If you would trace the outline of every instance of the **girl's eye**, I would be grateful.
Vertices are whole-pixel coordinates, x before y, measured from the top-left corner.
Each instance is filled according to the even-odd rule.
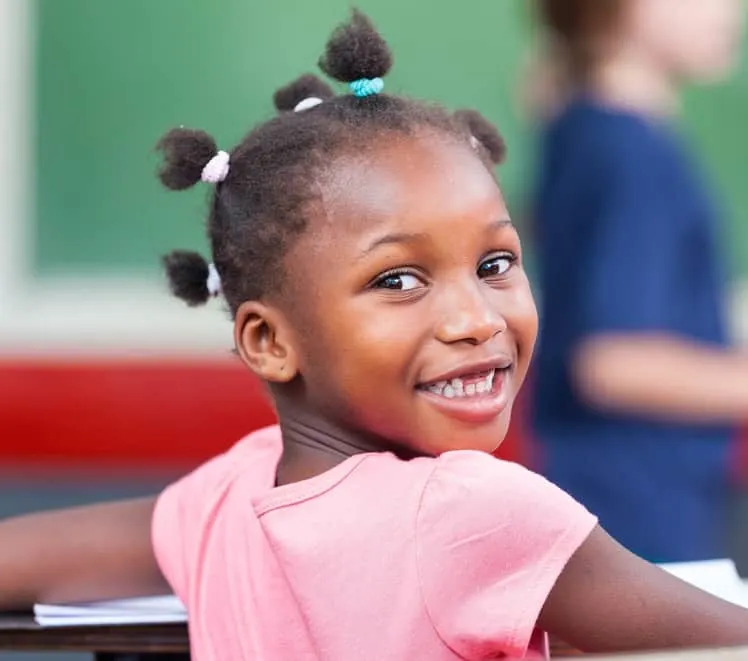
[[[409,291],[423,286],[423,282],[416,276],[409,273],[391,273],[385,275],[374,283],[374,288],[401,291]]]
[[[500,276],[509,271],[518,258],[511,254],[503,254],[491,257],[482,262],[478,268],[478,275],[482,278],[487,278]]]

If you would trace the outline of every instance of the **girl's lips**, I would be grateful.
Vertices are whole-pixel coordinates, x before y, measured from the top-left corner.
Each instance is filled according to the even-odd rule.
[[[468,363],[464,363],[434,376],[426,379],[417,386],[420,388],[429,386],[429,385],[443,381],[449,381],[455,378],[466,378],[478,375],[486,375],[490,370],[502,371],[512,367],[512,360],[506,355],[497,355],[480,361],[475,361]]]
[[[428,387],[418,386],[417,393],[444,415],[469,424],[485,424],[494,420],[508,405],[510,401],[510,384],[511,370],[506,369],[496,370],[492,373],[491,386],[482,392],[467,390],[473,383],[468,383],[462,394],[455,393],[451,382],[439,390],[438,383]],[[482,377],[480,382],[485,383],[488,377]],[[459,380],[458,376],[453,380]]]

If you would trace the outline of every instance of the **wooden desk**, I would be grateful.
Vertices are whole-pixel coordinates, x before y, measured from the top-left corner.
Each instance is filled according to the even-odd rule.
[[[186,625],[180,624],[129,626],[53,627],[40,627],[31,614],[0,615],[0,650],[13,651],[71,651],[92,653],[98,661],[189,661],[189,645]]]
[[[176,624],[128,626],[54,627],[47,628],[39,626],[30,614],[0,615],[0,649],[5,651],[80,652],[92,653],[98,661],[189,661],[189,645],[186,625]],[[734,649],[667,652],[604,656],[590,655],[585,658],[589,661],[748,661],[748,647]],[[552,645],[552,657],[564,656],[572,651],[562,645]]]
[[[187,625],[177,624],[124,626],[44,627],[37,624],[31,614],[0,614],[0,651],[84,652],[92,653],[97,661],[190,661]],[[560,641],[551,640],[551,653],[553,658],[578,656],[576,652]]]
[[[586,657],[586,661],[746,661],[748,657],[748,647],[731,648],[671,651],[601,656],[591,655]]]
[[[0,651],[32,651],[85,652],[92,653],[98,661],[190,661],[187,625],[177,624],[126,626],[46,627],[38,625],[31,614],[0,614]],[[550,650],[553,658],[578,656],[580,653],[558,640],[551,639]]]

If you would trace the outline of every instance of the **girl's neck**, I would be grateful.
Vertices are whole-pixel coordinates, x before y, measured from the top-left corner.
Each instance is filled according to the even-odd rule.
[[[403,458],[410,458],[411,454],[400,452],[382,439],[377,439],[338,424],[316,412],[312,412],[291,401],[287,401],[283,398],[276,398],[276,406],[283,439],[284,450],[277,472],[277,481],[279,485],[308,479],[329,470],[349,458],[358,454],[393,451]]]
[[[675,115],[679,110],[679,102],[677,88],[672,79],[662,67],[637,48],[620,49],[595,68],[589,79],[589,89],[593,96],[606,105],[658,117]]]

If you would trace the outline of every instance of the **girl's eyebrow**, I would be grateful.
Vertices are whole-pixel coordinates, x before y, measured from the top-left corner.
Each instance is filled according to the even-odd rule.
[[[359,259],[364,257],[378,248],[384,245],[411,243],[422,241],[428,238],[428,234],[424,233],[412,233],[398,232],[386,234],[373,240],[360,254]],[[506,217],[492,222],[486,228],[486,232],[489,233],[502,229],[508,226],[512,226],[512,221]]]
[[[428,234],[424,233],[412,233],[398,232],[386,234],[373,240],[361,253],[359,259],[364,257],[378,248],[384,245],[408,243],[414,243],[428,239]]]

